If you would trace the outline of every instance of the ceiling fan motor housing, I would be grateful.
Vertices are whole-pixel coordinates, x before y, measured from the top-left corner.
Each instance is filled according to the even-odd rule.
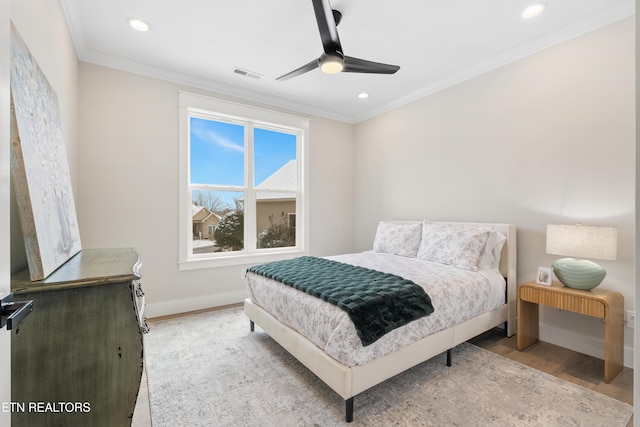
[[[334,53],[324,53],[320,56],[319,60],[319,64],[320,68],[324,73],[329,74],[336,74],[344,70],[345,63],[344,56],[339,51]]]

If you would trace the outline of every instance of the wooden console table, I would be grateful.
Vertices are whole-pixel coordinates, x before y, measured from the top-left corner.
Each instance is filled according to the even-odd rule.
[[[517,350],[523,350],[538,341],[539,333],[539,304],[590,316],[605,319],[604,379],[605,383],[610,383],[616,375],[623,370],[624,314],[624,298],[619,292],[597,288],[590,291],[579,290],[566,287],[555,281],[552,286],[539,285],[533,282],[529,282],[519,286],[518,292],[517,341]]]

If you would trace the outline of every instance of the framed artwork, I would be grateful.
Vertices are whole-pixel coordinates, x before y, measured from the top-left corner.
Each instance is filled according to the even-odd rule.
[[[57,95],[14,27],[12,25],[10,46],[11,126],[11,170],[26,251],[31,281],[44,279],[74,255],[82,249],[62,129]]]
[[[547,267],[539,267],[537,276],[536,281],[537,284],[545,285],[547,286],[551,286],[552,282],[553,272],[552,274],[552,269]]]

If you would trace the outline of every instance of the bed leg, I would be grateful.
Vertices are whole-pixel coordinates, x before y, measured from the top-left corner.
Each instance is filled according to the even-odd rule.
[[[254,321],[250,320],[250,331],[253,332],[254,332],[255,328],[255,324]]]
[[[353,421],[353,402],[354,398],[352,397],[346,400],[345,401],[345,419],[347,423],[349,423]]]
[[[447,358],[446,363],[448,367],[451,367],[452,365],[452,356],[451,349],[448,349],[447,352]]]

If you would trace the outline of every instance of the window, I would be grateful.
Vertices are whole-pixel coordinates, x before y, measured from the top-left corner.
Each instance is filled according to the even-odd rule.
[[[306,250],[305,149],[308,132],[308,119],[181,92],[180,97],[180,171],[181,177],[180,218],[180,269],[190,269],[219,265],[242,264],[285,257]]]

